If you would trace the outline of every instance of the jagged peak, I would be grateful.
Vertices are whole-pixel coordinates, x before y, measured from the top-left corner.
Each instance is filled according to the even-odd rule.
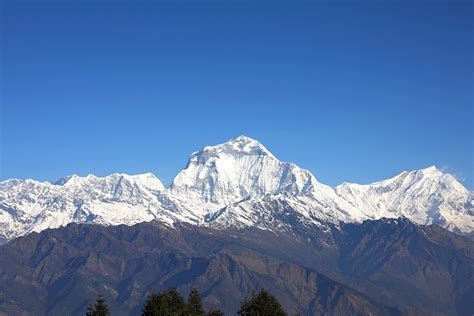
[[[423,176],[428,177],[440,177],[444,175],[444,173],[438,169],[435,165],[433,165],[426,168],[418,170],[412,171],[413,172],[421,173]]]
[[[193,153],[191,157],[196,156],[200,156],[204,155],[209,156],[216,156],[223,153],[231,155],[234,154],[243,154],[259,156],[268,156],[276,159],[272,153],[266,149],[266,147],[258,141],[249,137],[242,135],[230,139],[226,142],[216,145],[211,146],[207,146],[198,151]]]
[[[248,196],[260,196],[282,192],[291,192],[295,194],[309,193],[317,180],[310,172],[293,164],[279,161],[258,141],[246,136],[241,135],[233,138],[224,143],[205,147],[199,151],[192,154],[187,165],[174,179],[170,187],[171,191],[179,195],[193,194],[203,201],[219,204],[226,203],[231,203]]]
[[[148,187],[152,189],[160,190],[164,189],[162,182],[152,173],[148,172],[148,173],[139,174],[135,175],[130,175],[123,173],[114,173],[107,175],[103,177],[98,177],[92,174],[85,176],[81,176],[74,174],[64,177],[60,178],[52,183],[54,185],[70,187],[71,186],[80,185],[88,182],[89,181],[105,180],[106,181],[118,181],[121,179],[126,179],[132,181],[137,181]]]
[[[380,183],[391,182],[411,176],[415,176],[419,179],[438,178],[444,175],[444,173],[439,170],[436,166],[433,165],[422,169],[418,169],[410,171],[404,171],[394,177],[374,183],[375,184]]]
[[[146,186],[151,189],[156,190],[164,190],[165,188],[162,182],[155,174],[149,172],[147,173],[139,174],[131,176],[133,178],[139,181]]]
[[[343,182],[335,188],[341,187],[350,186],[377,186],[389,184],[400,180],[410,176],[416,176],[420,179],[439,178],[447,175],[451,175],[441,172],[436,166],[433,165],[422,169],[418,169],[410,171],[403,171],[395,176],[387,179],[366,184],[346,182]]]
[[[67,185],[65,184],[70,183],[70,181],[73,181],[81,177],[75,174],[73,174],[71,175],[65,176],[60,178],[55,181],[51,182],[52,184],[62,186]]]

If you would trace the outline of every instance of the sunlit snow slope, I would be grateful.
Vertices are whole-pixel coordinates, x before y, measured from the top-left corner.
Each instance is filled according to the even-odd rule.
[[[320,226],[328,222],[335,223],[404,216],[420,224],[437,224],[459,233],[468,234],[474,232],[474,210],[473,193],[465,188],[451,175],[442,173],[434,167],[416,171],[402,173],[394,178],[366,185],[344,183],[334,188],[320,183],[310,172],[291,163],[281,162],[256,140],[243,136],[239,136],[223,144],[206,147],[192,154],[185,168],[178,174],[169,188],[165,188],[158,178],[151,174],[135,175],[115,174],[101,178],[90,175],[85,177],[73,176],[63,178],[53,183],[30,180],[9,180],[0,182],[0,242],[35,231],[62,226],[71,222],[94,223],[106,225],[131,224],[146,221],[157,220],[170,225],[179,222],[213,226],[217,228],[254,226],[275,231],[292,229],[293,226]]]

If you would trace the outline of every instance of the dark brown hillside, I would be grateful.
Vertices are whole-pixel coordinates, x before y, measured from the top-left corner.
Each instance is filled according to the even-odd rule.
[[[466,237],[459,236],[449,232],[437,226],[417,226],[407,219],[384,219],[377,221],[365,221],[362,225],[348,224],[344,227],[346,238],[341,244],[341,254],[339,258],[339,268],[343,275],[354,277],[352,281],[346,283],[361,290],[371,284],[364,292],[380,301],[396,301],[399,305],[415,307],[423,310],[453,315],[472,315],[474,308],[474,243]]]
[[[50,230],[15,240],[0,249],[0,310],[9,314],[23,312],[30,314],[82,314],[88,304],[99,291],[103,292],[114,315],[136,314],[148,293],[174,286],[185,293],[194,285],[200,289],[206,305],[221,308],[231,315],[237,311],[240,300],[254,289],[267,288],[273,292],[289,312],[299,311],[306,314],[388,314],[389,310],[365,296],[311,269],[261,253],[239,243],[238,236],[224,232],[187,226],[171,229],[156,223],[145,223],[129,227],[125,226],[107,227],[92,225],[72,225],[56,230]]]
[[[112,311],[117,315],[137,314],[148,293],[175,286],[185,294],[195,285],[200,289],[207,307],[217,307],[232,315],[237,311],[240,300],[254,289],[267,288],[276,295],[288,312],[299,312],[303,314],[352,315],[414,314],[419,315],[471,315],[474,311],[474,244],[470,239],[456,235],[436,226],[418,226],[405,219],[392,220],[382,219],[323,230],[293,225],[294,231],[278,234],[257,229],[235,230],[218,230],[187,225],[170,228],[155,222],[126,226],[71,225],[16,239],[0,248],[0,311],[10,314],[23,311],[33,315],[70,313],[80,315],[99,292],[103,292]]]

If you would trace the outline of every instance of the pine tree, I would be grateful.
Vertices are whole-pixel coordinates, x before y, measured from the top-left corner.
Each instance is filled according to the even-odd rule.
[[[239,312],[238,310],[238,315],[243,316],[286,316],[286,314],[278,301],[274,296],[264,289],[257,294],[253,293],[250,300],[245,299],[241,302],[241,306]]]
[[[105,300],[102,293],[101,295],[101,293],[98,295],[97,302],[94,307],[94,316],[106,316],[110,315],[110,313],[108,307],[105,302]]]
[[[169,289],[167,294],[170,310],[171,315],[185,315],[187,310],[187,306],[185,301],[182,295],[179,293],[175,287],[173,287]]]
[[[237,313],[237,315],[242,316],[248,316],[249,311],[250,307],[250,303],[246,295],[243,300],[240,304],[240,309]]]
[[[166,316],[170,315],[170,306],[168,296],[165,292],[161,292],[157,294],[150,294],[147,298],[145,305],[142,310],[142,316]]]
[[[206,315],[206,314],[203,308],[201,298],[199,292],[196,288],[193,288],[189,294],[187,303],[188,307],[188,315],[193,316],[202,316]]]
[[[187,302],[183,298],[176,288],[171,288],[166,292],[161,292],[157,294],[152,294],[148,295],[141,314],[143,316],[224,316],[225,314],[219,310],[213,310],[206,313],[203,307],[199,292],[195,287],[190,291]]]

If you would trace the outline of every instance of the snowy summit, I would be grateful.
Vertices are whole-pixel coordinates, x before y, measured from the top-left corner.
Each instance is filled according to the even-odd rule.
[[[91,175],[83,177],[75,175],[62,178],[53,183],[30,180],[7,180],[0,183],[0,242],[36,231],[63,226],[71,222],[110,225],[130,225],[145,221],[157,220],[170,225],[179,222],[220,227],[242,227],[253,226],[274,231],[290,229],[295,225],[309,226],[327,223],[358,222],[366,219],[395,218],[403,216],[419,224],[437,224],[457,233],[470,234],[474,233],[474,195],[453,177],[440,171],[434,166],[425,169],[402,173],[390,179],[365,185],[345,183],[334,188],[318,182],[314,175],[292,163],[281,162],[259,142],[246,136],[240,136],[218,145],[205,147],[191,154],[186,166],[175,178],[170,187],[166,188],[156,176],[150,173],[139,175],[113,174],[102,178]]]

